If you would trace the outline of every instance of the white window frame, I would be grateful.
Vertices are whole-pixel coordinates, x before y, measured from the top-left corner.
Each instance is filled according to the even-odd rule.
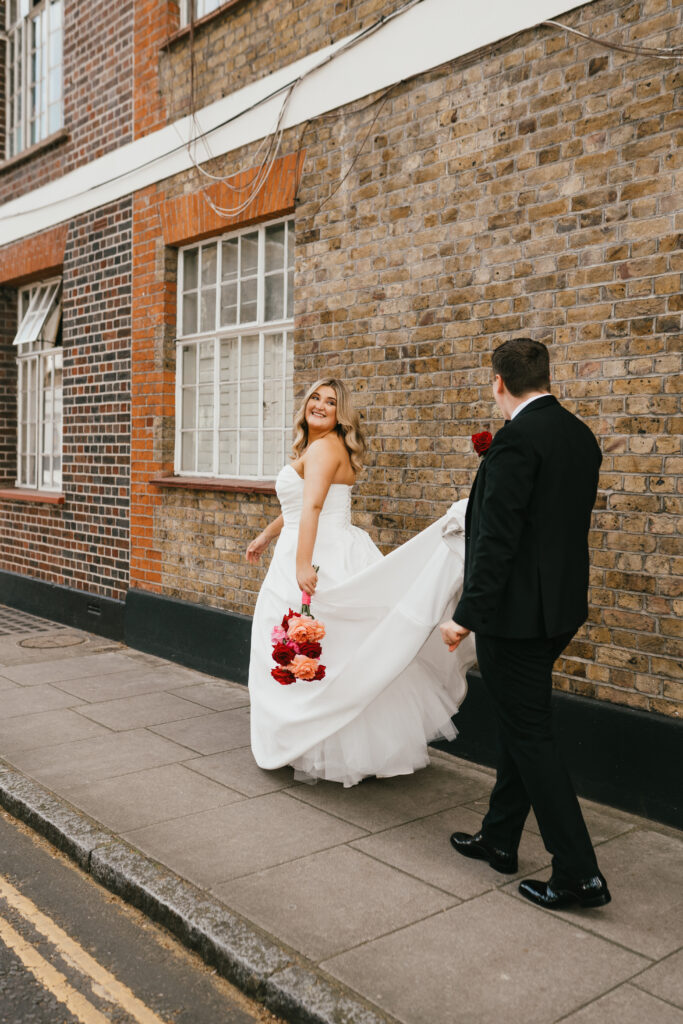
[[[181,248],[178,259],[176,366],[176,420],[174,473],[180,476],[231,479],[270,480],[276,474],[263,471],[265,434],[281,434],[281,466],[285,462],[291,437],[293,406],[293,368],[293,336],[293,294],[288,292],[288,275],[294,263],[288,263],[287,254],[294,251],[294,218],[290,216],[248,227]],[[258,233],[256,318],[248,322],[220,326],[223,242]],[[209,330],[183,334],[185,253],[216,245],[216,293],[215,326]],[[249,429],[240,427],[243,341],[258,338],[258,423],[255,429],[257,436],[257,473],[245,472],[240,463],[240,432]],[[200,350],[196,354],[197,377],[194,382],[185,384],[183,352],[213,343],[213,379],[206,387],[213,386],[213,423],[204,429],[212,434],[211,466],[199,468],[200,413],[199,400],[201,383],[198,374]],[[287,317],[265,321],[265,259],[266,229],[286,224],[283,307]],[[268,379],[281,382],[280,407],[282,411],[281,427],[264,427],[265,353],[268,337],[282,336],[282,372]],[[221,382],[220,373],[221,341],[237,340],[238,360],[237,378],[234,383],[237,390],[237,407],[235,411],[235,426],[221,427]],[[232,473],[219,472],[220,433],[233,430],[236,438],[236,469]],[[183,397],[186,390],[195,389],[193,425],[187,427],[183,422]],[[185,434],[194,434],[194,469],[183,468],[183,439]],[[201,327],[201,256],[197,262],[197,287],[192,293],[198,295],[196,327]],[[237,276],[238,311],[241,278]]]
[[[189,25],[192,11],[194,11],[194,20],[197,21],[218,9],[225,4],[228,0],[180,0],[180,28]]]
[[[5,0],[6,136],[6,158],[9,159],[45,139],[63,126],[63,25],[64,7],[63,0]]]
[[[61,345],[55,344],[58,332],[60,309],[61,278],[40,282],[20,289],[18,295],[19,323],[15,339],[17,366],[17,474],[15,483],[18,488],[60,493],[62,486],[63,386],[57,388],[55,380],[57,371],[63,372],[63,354]],[[52,443],[46,444],[48,433]]]

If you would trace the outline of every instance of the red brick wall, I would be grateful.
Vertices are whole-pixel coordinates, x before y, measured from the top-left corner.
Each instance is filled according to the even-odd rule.
[[[38,187],[132,140],[133,13],[135,0],[65,0],[64,19],[64,127],[68,135],[67,139],[5,169],[0,166],[0,204]],[[0,68],[5,63],[5,44],[0,47]],[[4,125],[5,107],[3,102],[0,106],[0,125]]]
[[[134,137],[138,138],[166,124],[166,104],[159,85],[159,65],[161,48],[179,25],[179,9],[177,0],[138,0],[135,4],[134,117]]]
[[[68,224],[63,224],[40,234],[23,239],[0,248],[0,283],[16,287],[31,281],[61,273],[68,230]]]
[[[197,191],[169,195],[165,185],[153,186],[137,193],[134,198],[132,374],[131,503],[131,586],[179,597],[202,600],[234,610],[247,608],[236,586],[229,603],[219,569],[214,568],[211,582],[183,579],[183,543],[176,530],[187,533],[188,525],[181,511],[179,528],[175,513],[166,511],[191,506],[224,510],[236,537],[244,527],[244,507],[253,504],[252,513],[258,517],[264,504],[273,504],[268,498],[197,492],[179,495],[165,491],[151,482],[155,476],[173,472],[175,411],[175,350],[177,245],[252,222],[276,217],[293,211],[296,184],[303,155],[294,153],[276,160],[259,196],[238,219],[219,218]],[[229,182],[234,185],[240,176],[250,179],[249,165]],[[223,199],[223,186],[210,189],[214,199]],[[216,530],[216,523],[201,528],[205,537]],[[180,180],[175,179],[172,190],[177,193]]]
[[[69,227],[63,266],[64,430],[63,457],[63,504],[57,506],[22,500],[0,499],[0,568],[111,598],[124,598],[128,583],[129,529],[130,336],[131,324],[130,271],[131,227],[131,200],[127,199],[76,219]],[[0,385],[0,445],[4,477],[15,474],[16,426],[13,337],[16,330],[16,290],[7,288],[0,290],[0,326],[4,329],[0,353],[9,386]]]

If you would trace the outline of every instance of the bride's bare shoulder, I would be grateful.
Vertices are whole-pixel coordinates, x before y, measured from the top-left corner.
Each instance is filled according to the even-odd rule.
[[[335,431],[312,442],[301,460],[305,474],[307,467],[314,472],[319,471],[332,474],[332,482],[339,483],[352,483],[355,478],[347,449],[343,441]]]

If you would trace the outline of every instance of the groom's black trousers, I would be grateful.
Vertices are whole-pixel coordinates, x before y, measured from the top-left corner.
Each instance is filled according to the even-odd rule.
[[[557,880],[574,881],[594,876],[599,869],[572,783],[553,736],[551,713],[552,665],[574,635],[524,640],[476,635],[476,648],[480,672],[498,715],[500,750],[496,784],[491,794],[489,810],[482,824],[484,839],[497,848],[516,852],[530,805],[534,810],[544,844],[553,857],[553,877]]]

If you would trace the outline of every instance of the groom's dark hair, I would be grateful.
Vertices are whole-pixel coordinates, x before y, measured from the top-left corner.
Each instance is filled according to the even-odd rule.
[[[515,338],[507,341],[494,350],[492,357],[492,365],[493,373],[499,375],[511,395],[518,397],[530,391],[550,390],[549,356],[547,347],[543,343],[527,338]]]

